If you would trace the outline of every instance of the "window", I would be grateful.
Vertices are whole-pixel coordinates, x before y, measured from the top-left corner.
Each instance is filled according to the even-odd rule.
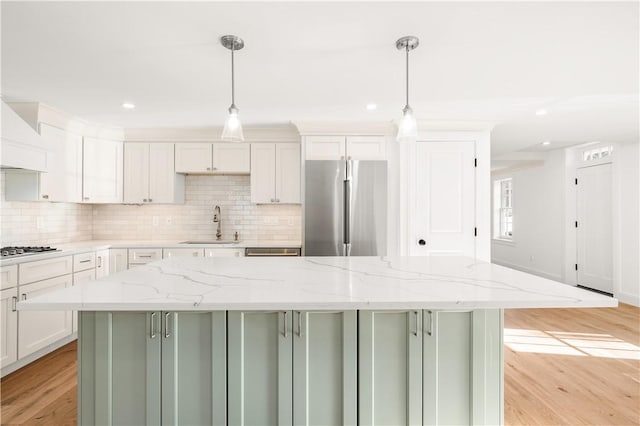
[[[610,156],[613,150],[613,146],[604,146],[606,147],[601,147],[590,149],[583,151],[582,156],[583,161],[591,161],[605,158]]]
[[[500,239],[513,240],[513,221],[512,198],[513,196],[512,181],[511,177],[506,179],[496,180],[494,183],[494,238]]]

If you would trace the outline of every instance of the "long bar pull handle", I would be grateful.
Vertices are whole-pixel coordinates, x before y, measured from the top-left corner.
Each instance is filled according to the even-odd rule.
[[[415,324],[415,328],[413,333],[416,338],[418,335],[418,311],[414,311]]]
[[[155,325],[156,321],[155,319],[156,315],[156,312],[152,312],[150,316],[150,338],[153,339],[156,337],[156,329]]]
[[[302,312],[300,311],[297,312],[298,316],[298,337],[302,337]]]
[[[17,310],[17,300],[18,300],[17,296],[12,296],[12,312],[16,312]]]
[[[287,322],[287,317],[288,313],[289,312],[285,311],[283,313],[283,319],[284,333],[284,337],[286,338],[288,337]]]
[[[433,316],[433,314],[431,310],[429,310],[427,311],[429,318],[429,327],[427,333],[430,337],[432,334]]]
[[[169,317],[171,314],[171,312],[166,312],[164,315],[164,336],[165,338],[169,338],[170,337],[169,328]]]

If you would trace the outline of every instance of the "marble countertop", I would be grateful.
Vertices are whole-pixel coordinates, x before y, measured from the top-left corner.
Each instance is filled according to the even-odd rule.
[[[33,254],[25,256],[9,257],[0,259],[0,266],[9,266],[15,264],[40,260],[62,256],[77,254],[111,248],[244,248],[248,247],[301,248],[301,241],[269,240],[244,240],[222,244],[214,243],[185,244],[183,240],[89,240],[70,243],[53,245],[59,251],[47,252],[40,254]]]
[[[162,260],[77,286],[56,291],[18,303],[18,310],[81,310],[94,311],[139,310],[143,311],[278,310],[425,309],[461,310],[482,308],[581,307],[617,307],[616,299],[497,265],[465,257],[446,257],[308,257],[282,258],[178,258]]]

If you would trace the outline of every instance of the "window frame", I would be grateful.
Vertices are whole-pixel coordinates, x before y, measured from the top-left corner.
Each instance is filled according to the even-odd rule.
[[[494,208],[493,211],[494,218],[493,223],[493,240],[504,242],[514,243],[513,202],[513,177],[506,177],[494,180],[493,191]]]

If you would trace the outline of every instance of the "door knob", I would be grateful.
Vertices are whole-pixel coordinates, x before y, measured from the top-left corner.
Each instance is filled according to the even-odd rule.
[[[426,241],[424,239],[420,239],[419,241],[418,239],[418,243],[421,247],[422,246],[426,245]]]

